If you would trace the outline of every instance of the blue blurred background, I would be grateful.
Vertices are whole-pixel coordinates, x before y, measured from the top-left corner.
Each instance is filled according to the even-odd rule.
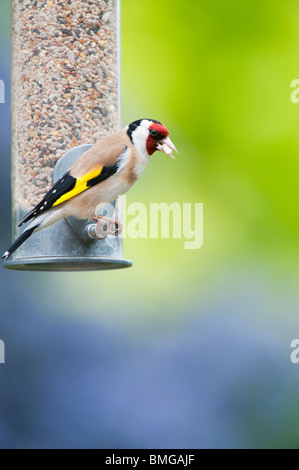
[[[181,153],[175,162],[155,155],[139,183],[127,194],[128,202],[204,202],[204,245],[199,251],[184,250],[182,240],[124,240],[125,256],[133,261],[133,268],[120,271],[89,273],[49,273],[11,272],[0,267],[0,337],[6,344],[6,365],[0,364],[0,448],[261,448],[268,447],[297,448],[299,444],[299,366],[290,362],[290,341],[299,336],[298,307],[298,228],[299,106],[290,101],[290,82],[299,76],[299,6],[297,0],[242,0],[200,0],[196,2],[127,0],[122,5],[122,121],[124,125],[137,118],[149,116],[163,121]],[[10,170],[9,33],[10,1],[2,0],[0,8],[0,78],[6,83],[6,104],[0,104],[1,171],[0,176],[1,223],[0,246],[2,253],[10,243]]]

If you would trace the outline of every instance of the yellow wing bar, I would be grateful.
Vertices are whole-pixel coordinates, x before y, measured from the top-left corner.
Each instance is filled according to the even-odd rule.
[[[56,206],[70,199],[84,191],[89,187],[87,183],[94,178],[98,177],[101,173],[102,171],[102,167],[98,167],[98,168],[92,170],[81,178],[76,178],[76,183],[73,189],[62,195],[52,206]]]

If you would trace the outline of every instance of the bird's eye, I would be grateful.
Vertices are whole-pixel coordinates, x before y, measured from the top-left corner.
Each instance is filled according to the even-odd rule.
[[[161,140],[162,138],[163,140],[163,135],[161,133],[154,129],[150,129],[149,133],[152,138],[157,141]]]
[[[157,137],[158,135],[158,131],[157,131],[153,129],[150,130],[150,135],[153,137]]]

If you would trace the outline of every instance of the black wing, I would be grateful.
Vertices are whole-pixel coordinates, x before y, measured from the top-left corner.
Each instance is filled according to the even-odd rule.
[[[68,171],[58,180],[46,194],[42,200],[28,213],[26,215],[21,221],[18,225],[18,227],[25,223],[36,216],[52,207],[55,202],[63,195],[73,189],[76,183],[76,178],[72,177]]]
[[[51,208],[61,197],[66,195],[75,188],[76,184],[80,182],[80,180],[78,180],[70,174],[70,170],[60,178],[46,194],[39,204],[27,214],[21,221],[18,226],[20,227],[23,224],[47,210]],[[119,159],[116,163],[110,166],[99,168],[99,174],[88,179],[87,180],[88,175],[85,176],[84,188],[78,191],[78,195],[82,190],[86,190],[91,187],[97,184],[111,176],[117,172],[119,165]],[[76,196],[70,194],[70,198]]]

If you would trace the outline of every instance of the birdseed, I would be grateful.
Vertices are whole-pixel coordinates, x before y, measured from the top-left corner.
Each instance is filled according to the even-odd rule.
[[[28,210],[38,203],[52,185],[52,173],[57,160],[70,149],[78,145],[95,142],[98,138],[119,128],[118,37],[118,0],[91,0],[79,1],[63,0],[12,0],[12,132],[14,207],[23,210]]]

